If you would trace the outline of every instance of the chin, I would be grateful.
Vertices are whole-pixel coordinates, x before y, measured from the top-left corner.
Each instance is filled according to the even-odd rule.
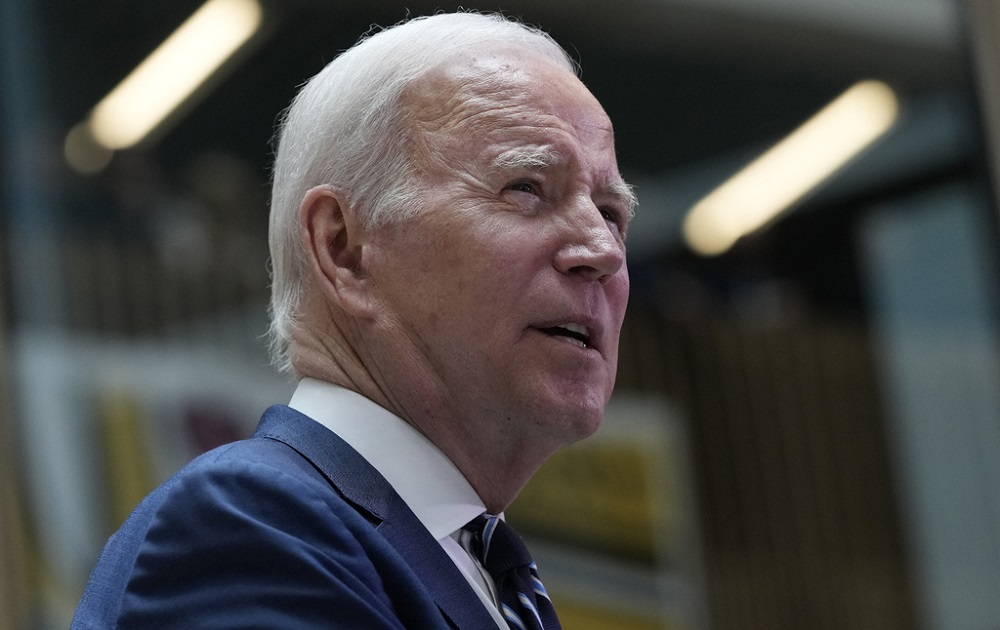
[[[580,406],[579,401],[569,409],[555,416],[562,418],[560,429],[565,437],[568,444],[582,440],[591,436],[598,430],[603,420],[606,401],[602,400]]]
[[[610,397],[610,387],[605,385],[585,384],[578,380],[568,384],[564,382],[559,386],[547,388],[544,392],[535,391],[536,405],[526,414],[530,417],[534,417],[537,424],[548,428],[554,441],[566,445],[587,438],[597,431],[603,419],[606,406]]]

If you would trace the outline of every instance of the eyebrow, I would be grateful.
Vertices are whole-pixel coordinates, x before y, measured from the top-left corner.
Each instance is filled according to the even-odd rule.
[[[537,170],[553,166],[561,162],[563,158],[559,152],[536,147],[521,147],[505,151],[494,158],[491,162],[492,169],[505,170],[528,169]]]
[[[503,152],[491,160],[491,167],[496,170],[514,170],[521,169],[540,170],[554,166],[563,161],[563,157],[558,151],[545,149],[537,147],[520,147]],[[626,209],[628,219],[634,217],[638,201],[632,186],[619,178],[605,187],[607,193],[617,198],[620,204]]]
[[[632,185],[631,185],[620,179],[611,183],[608,187],[610,194],[618,198],[620,203],[626,208],[627,216],[630,219],[635,216],[635,211],[638,205],[638,200]]]

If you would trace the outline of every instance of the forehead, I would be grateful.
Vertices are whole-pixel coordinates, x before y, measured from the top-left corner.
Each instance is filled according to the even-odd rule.
[[[610,121],[597,101],[572,72],[544,58],[528,53],[507,51],[491,53],[443,63],[432,70],[403,96],[413,128],[418,133],[417,145],[424,150],[424,158],[435,154],[460,155],[492,163],[503,152],[529,147],[556,152],[567,157],[581,153],[588,162],[609,162],[615,172],[613,129]]]

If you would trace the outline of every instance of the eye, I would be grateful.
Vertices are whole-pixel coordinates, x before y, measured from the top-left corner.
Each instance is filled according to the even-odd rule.
[[[622,219],[622,213],[613,207],[604,206],[599,208],[599,211],[601,215],[608,223],[613,224],[616,230],[620,232],[624,232],[624,223]]]
[[[540,196],[541,192],[540,189],[540,185],[536,182],[528,180],[519,180],[508,185],[506,189],[516,192],[526,193],[531,195]]]

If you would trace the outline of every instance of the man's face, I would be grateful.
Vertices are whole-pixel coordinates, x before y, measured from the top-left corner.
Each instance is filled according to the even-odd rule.
[[[615,381],[619,335],[629,291],[624,240],[632,199],[617,170],[611,123],[595,99],[572,74],[535,57],[514,53],[443,65],[407,95],[414,131],[412,157],[417,168],[422,206],[413,217],[379,230],[365,253],[382,314],[377,326],[381,343],[376,362],[385,382],[398,389],[389,395],[405,417],[438,442],[541,441],[552,450],[590,434],[598,427]],[[440,436],[439,421],[457,435]]]

